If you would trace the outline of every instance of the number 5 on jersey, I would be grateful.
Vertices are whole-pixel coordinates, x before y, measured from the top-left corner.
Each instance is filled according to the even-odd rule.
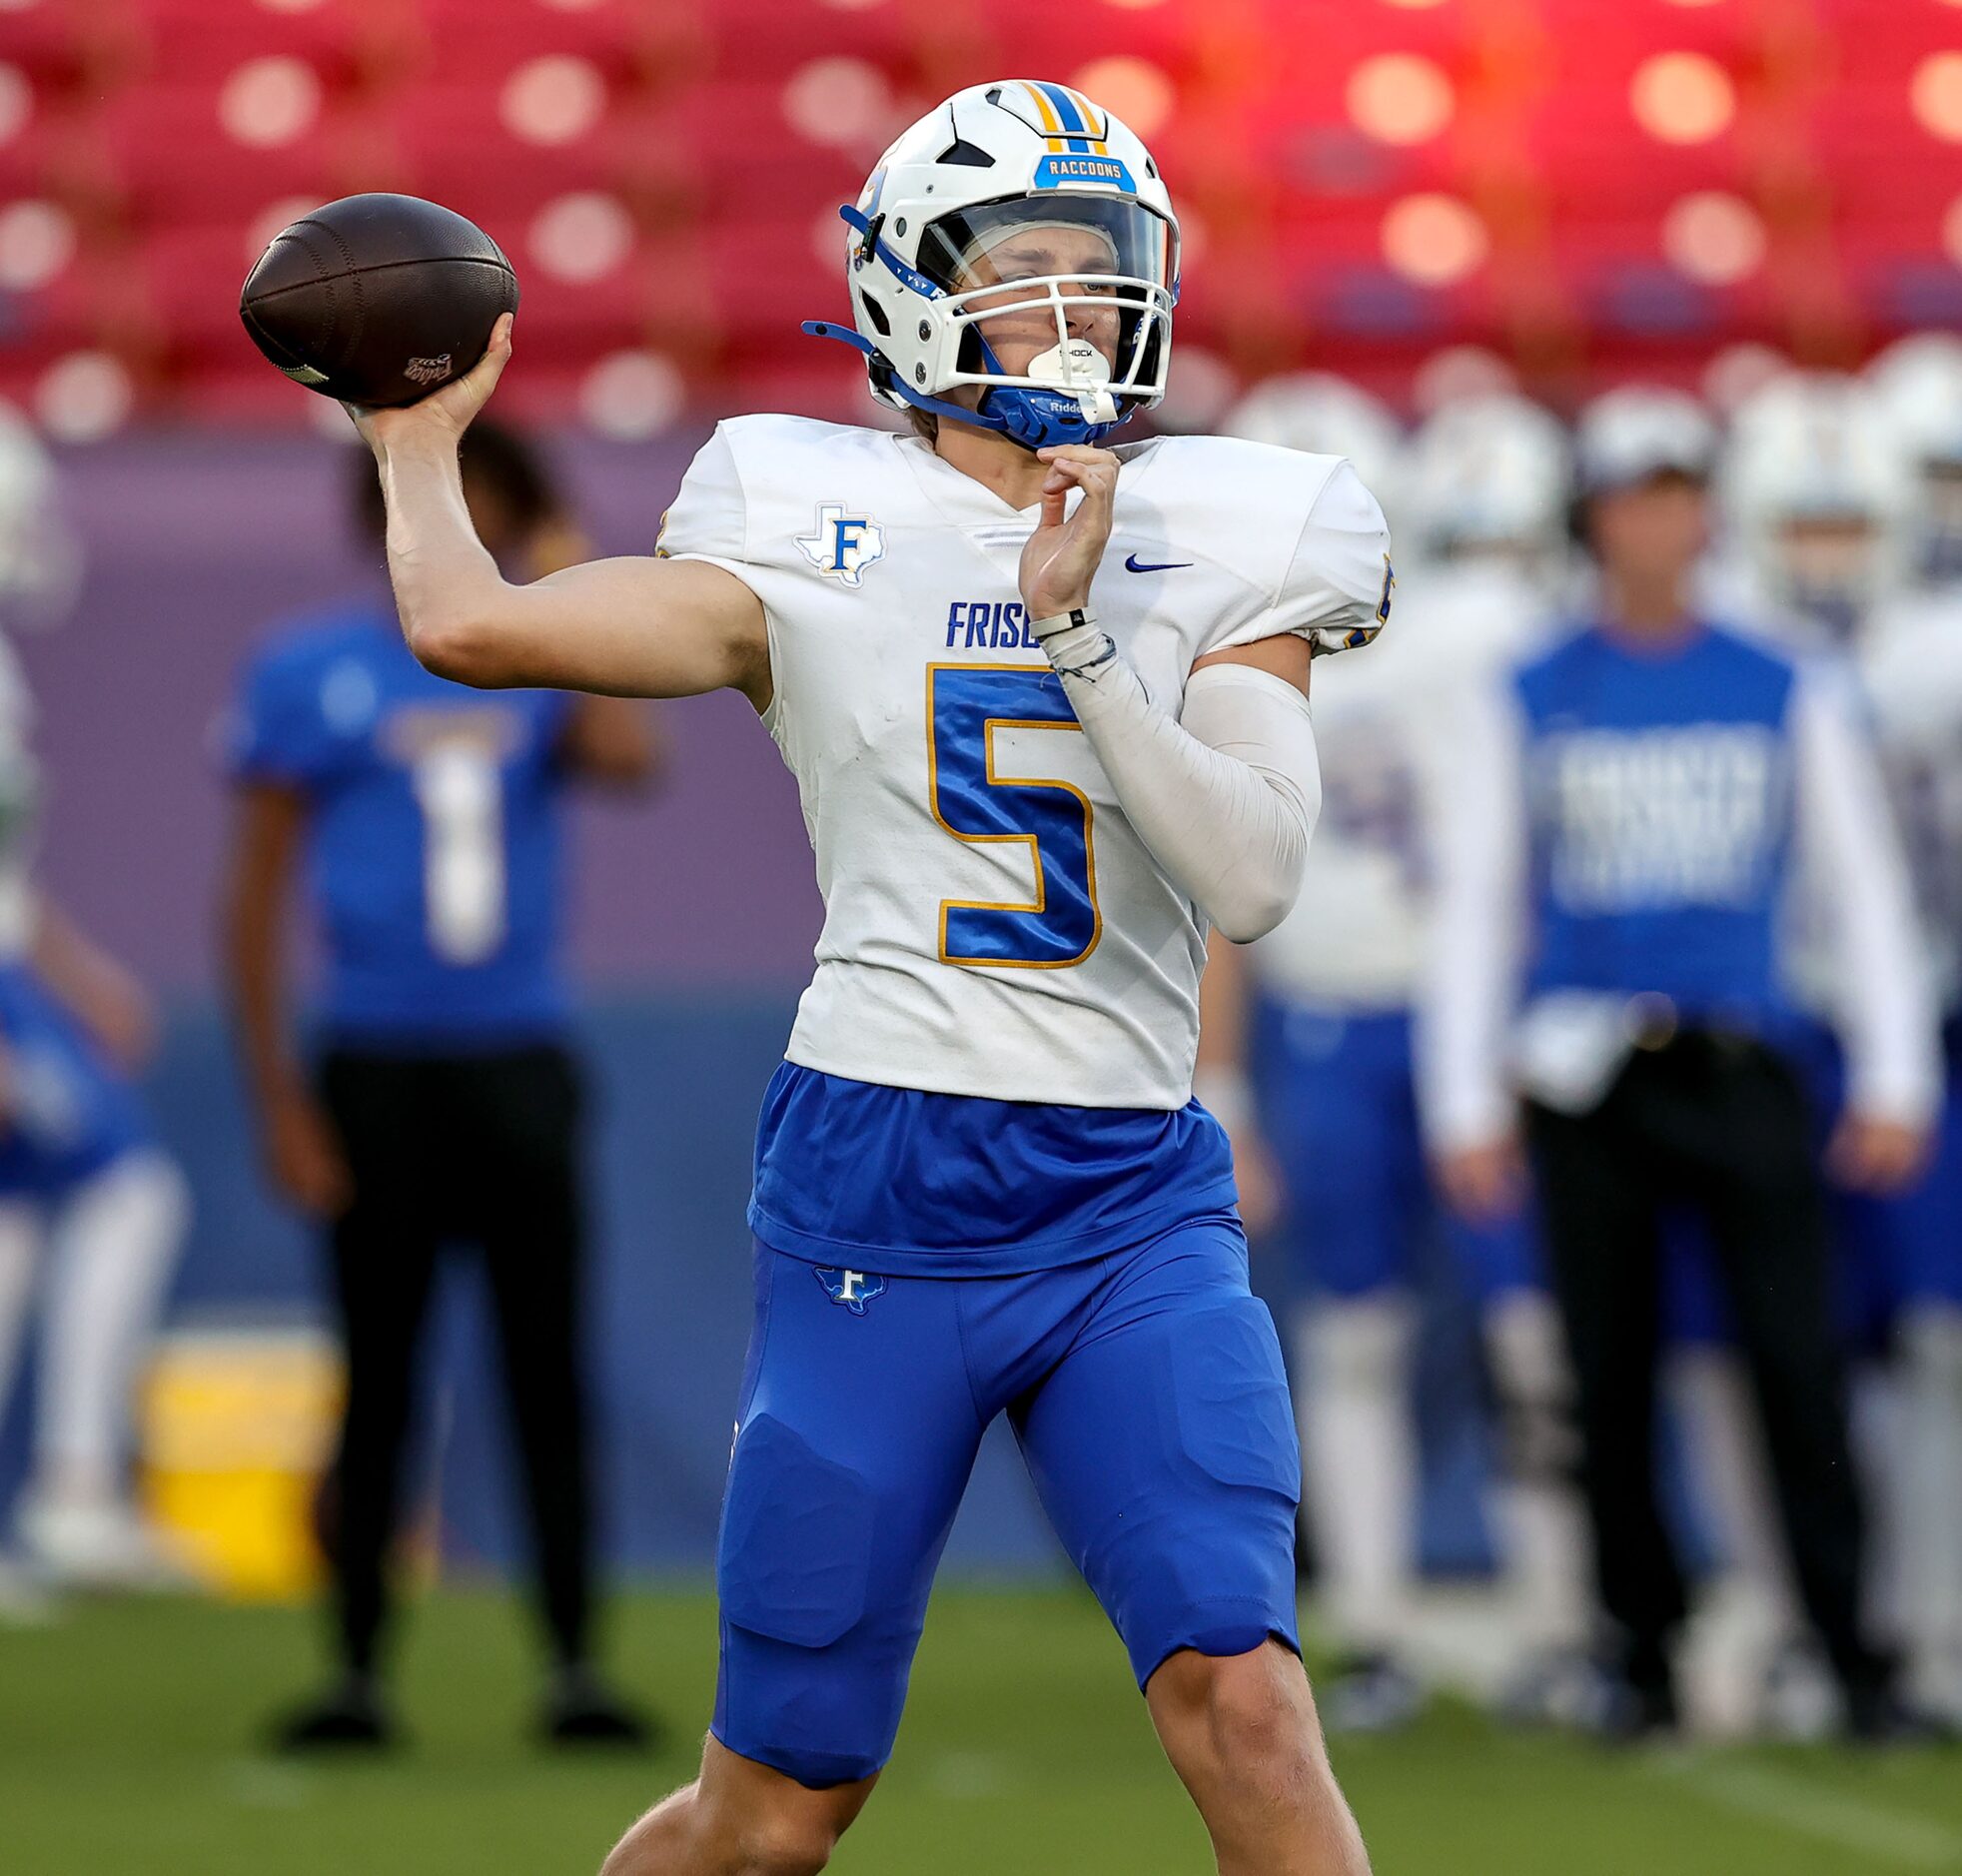
[[[954,837],[970,843],[1025,842],[1034,868],[1034,897],[1030,902],[947,899],[940,903],[938,952],[941,962],[995,968],[1061,968],[1084,961],[1102,936],[1096,896],[1092,801],[1075,785],[1059,779],[997,776],[996,734],[1003,729],[1081,731],[1056,673],[1045,666],[929,665],[927,716],[930,801],[936,819]]]

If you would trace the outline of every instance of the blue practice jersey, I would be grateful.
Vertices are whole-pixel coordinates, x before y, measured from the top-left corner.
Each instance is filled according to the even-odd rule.
[[[1529,842],[1530,991],[1577,989],[1666,995],[1685,1016],[1761,1030],[1788,1019],[1777,968],[1777,927],[1795,826],[1792,712],[1798,672],[1786,656],[1712,626],[1659,651],[1631,647],[1601,629],[1585,629],[1520,668],[1516,678]]]
[[[1836,966],[1834,1023],[1849,1051],[1849,1097],[1864,1111],[1917,1124],[1931,1113],[1941,1079],[1908,883],[1856,690],[1845,667],[1702,623],[1661,644],[1642,645],[1589,625],[1514,670],[1495,691],[1466,699],[1440,842],[1436,957],[1420,1029],[1420,1094],[1434,1151],[1487,1142],[1512,1125],[1517,1093],[1577,1114],[1603,1097],[1631,1044],[1627,1005],[1643,995],[1666,999],[1685,1024],[1752,1034],[1783,1048],[1795,1045],[1803,1024],[1790,993],[1786,945],[1793,914],[1817,899]]]
[[[424,1048],[502,1046],[554,1034],[565,1019],[567,1000],[559,969],[562,844],[556,753],[571,701],[561,692],[478,692],[426,672],[406,646],[389,603],[372,599],[304,619],[278,637],[247,671],[227,753],[233,779],[299,788],[312,806],[308,881],[325,931],[328,972],[322,1016],[330,1039],[358,1046]]]

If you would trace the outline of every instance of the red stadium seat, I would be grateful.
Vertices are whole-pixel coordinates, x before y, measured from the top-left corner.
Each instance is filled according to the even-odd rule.
[[[305,413],[240,345],[233,303],[251,229],[272,209],[374,188],[411,189],[469,213],[504,244],[523,280],[526,397],[570,399],[597,357],[672,339],[731,395],[829,396],[854,375],[794,331],[800,318],[843,310],[834,207],[853,196],[891,131],[960,81],[1038,64],[1078,84],[1100,71],[1115,103],[1170,101],[1148,136],[1197,231],[1180,330],[1250,370],[1307,358],[1389,383],[1442,340],[1478,337],[1523,354],[1680,372],[1722,340],[1943,319],[1957,297],[1961,127],[1917,123],[1909,95],[1918,66],[1953,40],[1948,9],[1820,0],[1802,8],[1600,7],[1591,0],[1544,0],[1511,8],[1343,6],[1332,0],[1256,0],[1244,9],[883,6],[843,9],[806,0],[321,0],[299,7],[243,0],[41,0],[0,17],[0,200],[58,203],[82,232],[73,272],[18,300],[14,338],[37,356],[104,327],[99,284],[123,268],[125,309],[105,340],[236,408],[291,422]],[[1442,222],[1393,268],[1384,251],[1386,217],[1421,196],[1443,197]],[[560,214],[554,256],[533,252],[541,215],[584,196],[619,206]],[[1722,197],[1688,247],[1664,230],[1692,197]],[[1669,52],[1690,59],[1665,73],[1638,114],[1635,78]],[[632,237],[612,266],[576,251],[618,233]],[[1441,266],[1437,240],[1489,244]]]

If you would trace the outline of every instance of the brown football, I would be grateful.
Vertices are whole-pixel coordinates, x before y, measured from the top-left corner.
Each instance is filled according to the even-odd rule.
[[[327,397],[368,406],[393,407],[414,403],[467,372],[483,356],[497,317],[518,305],[515,273],[496,243],[466,218],[433,202],[398,194],[363,194],[328,204],[281,231],[252,270],[241,293],[241,318],[258,349],[287,376]]]

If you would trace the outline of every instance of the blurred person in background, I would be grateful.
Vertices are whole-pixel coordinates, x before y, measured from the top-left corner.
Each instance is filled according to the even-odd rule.
[[[1925,1320],[1928,1278],[1947,1255],[1947,1237],[1916,1203],[1926,1169],[1918,1165],[1846,1164],[1827,1139],[1826,1119],[1844,1104],[1847,1071],[1839,1037],[1857,1017],[1857,995],[1849,1002],[1832,900],[1845,888],[1825,857],[1800,852],[1781,934],[1780,971],[1803,1018],[1790,1045],[1811,1092],[1827,1184],[1842,1328],[1853,1362],[1854,1431],[1872,1513],[1868,1602],[1875,1630],[1903,1640],[1907,1580],[1930,1578],[1929,1539],[1945,1544],[1939,1516],[1916,1501],[1927,1488],[1929,1365],[1941,1347]],[[1720,573],[1734,617],[1789,647],[1841,664],[1850,683],[1864,675],[1905,564],[1910,483],[1909,467],[1871,389],[1844,374],[1788,371],[1767,381],[1737,405],[1717,483],[1729,557]],[[1781,1730],[1803,1725],[1818,1703],[1803,1692],[1815,1676],[1800,1644],[1802,1620],[1758,1458],[1755,1479],[1732,1461],[1761,1446],[1728,1324],[1719,1310],[1698,1353],[1705,1385],[1699,1427],[1713,1506],[1739,1560],[1748,1605],[1769,1621],[1763,1718]],[[1870,834],[1888,847],[1890,871],[1905,867],[1894,816]],[[1860,727],[1871,734],[1871,696]]]
[[[1929,1174],[1896,1207],[1899,1313],[1893,1336],[1900,1405],[1894,1531],[1900,1554],[1898,1621],[1919,1692],[1943,1711],[1962,1715],[1962,341],[1949,334],[1921,334],[1903,340],[1878,357],[1867,373],[1908,472],[1901,588],[1878,607],[1859,643],[1860,662],[1904,834],[1943,1016],[1947,1087]]]
[[[282,627],[244,676],[228,759],[237,796],[223,937],[245,1067],[271,1176],[283,1196],[326,1227],[349,1381],[338,1452],[323,1494],[323,1533],[332,1576],[336,1680],[279,1727],[285,1748],[389,1745],[398,1731],[383,1687],[392,1546],[400,1531],[421,1337],[442,1251],[456,1241],[476,1247],[488,1276],[526,1496],[540,1609],[552,1660],[539,1728],[553,1742],[640,1742],[646,1727],[592,1669],[592,1463],[580,1358],[584,1228],[580,1173],[581,1101],[560,958],[563,821],[571,788],[645,789],[656,769],[655,743],[638,705],[534,689],[485,697],[424,671],[407,648],[386,586]],[[513,432],[482,425],[465,451],[464,487],[473,520],[494,556],[518,577],[538,577],[582,556],[540,457]],[[319,922],[328,966],[311,1067],[296,1028],[286,952],[295,899],[304,891],[304,911]],[[387,519],[366,451],[352,464],[356,524],[370,549],[382,548]]]
[[[36,1581],[92,1589],[157,1586],[179,1578],[138,1507],[132,1486],[132,1391],[145,1347],[154,1334],[189,1220],[188,1191],[180,1171],[156,1142],[133,1082],[154,1044],[155,1020],[143,989],[34,884],[32,870],[43,780],[31,747],[33,703],[11,643],[0,637],[0,1415],[9,1399],[39,1301],[39,1357],[30,1473],[15,1509],[12,1529]],[[0,619],[8,628],[57,621],[74,595],[80,558],[54,504],[53,466],[24,422],[0,408]]]
[[[1245,949],[1216,943],[1203,984],[1200,1098],[1229,1122],[1250,1229],[1285,1218],[1292,1275],[1305,1294],[1290,1323],[1306,1495],[1327,1621],[1346,1658],[1323,1692],[1326,1720],[1336,1730],[1387,1730],[1417,1717],[1425,1686],[1410,1656],[1420,1468],[1413,1410],[1421,1278],[1440,1238],[1477,1309],[1496,1400],[1500,1474],[1492,1505],[1518,1647],[1507,1697],[1547,1680],[1551,1658],[1586,1641],[1584,1530],[1570,1481],[1571,1413],[1557,1321],[1540,1279],[1523,1212],[1468,1223],[1441,1209],[1424,1161],[1413,1081],[1411,1015],[1427,940],[1450,715],[1466,685],[1520,651],[1544,625],[1563,560],[1567,495],[1564,435],[1551,415],[1518,397],[1489,394],[1449,406],[1422,429],[1406,463],[1394,420],[1368,396],[1332,377],[1272,380],[1228,416],[1227,431],[1284,447],[1349,454],[1415,544],[1415,566],[1400,575],[1399,618],[1416,621],[1322,683],[1315,698],[1325,804],[1295,909],[1275,931]]]
[[[1427,1120],[1442,1179],[1467,1211],[1510,1203],[1526,1177],[1516,1102],[1521,1097],[1553,1281],[1574,1366],[1598,1586],[1613,1631],[1603,1654],[1602,1733],[1625,1738],[1677,1724],[1673,1643],[1687,1611],[1681,1572],[1655,1498],[1654,1421],[1661,1311],[1659,1211],[1678,1205],[1705,1227],[1757,1398],[1798,1590],[1837,1679],[1847,1733],[1870,1740],[1922,1735],[1927,1723],[1900,1697],[1893,1663],[1862,1631],[1862,1517],[1851,1470],[1826,1211],[1806,1090],[1786,1049],[1794,1020],[1778,977],[1778,913],[1802,847],[1835,881],[1850,1087],[1831,1150],[1850,1180],[1901,1180],[1920,1160],[1940,1082],[1906,882],[1895,862],[1883,790],[1847,689],[1831,672],[1709,622],[1695,604],[1715,437],[1690,401],[1623,391],[1583,413],[1576,440],[1579,526],[1598,575],[1591,620],[1465,708],[1436,927]]]

